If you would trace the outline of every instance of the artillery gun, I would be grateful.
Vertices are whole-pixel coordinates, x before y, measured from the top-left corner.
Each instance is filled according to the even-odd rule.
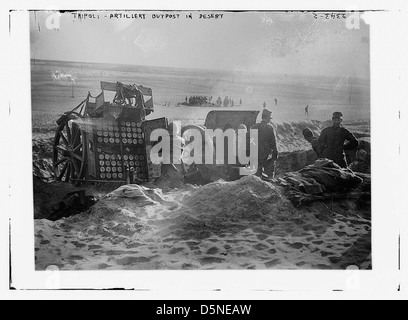
[[[152,131],[158,128],[167,129],[168,124],[166,117],[147,121],[145,117],[154,111],[152,89],[136,85],[126,85],[119,82],[115,83],[101,82],[101,93],[94,97],[88,92],[87,97],[74,109],[65,113],[57,121],[58,126],[55,135],[53,147],[53,170],[57,180],[79,184],[85,182],[111,182],[134,183],[152,180],[161,176],[161,168],[150,161],[149,153],[152,143],[149,138]],[[105,91],[116,92],[112,102],[105,101]]]
[[[214,151],[217,143],[216,139],[210,140],[206,136],[206,129],[216,130],[220,129],[225,132],[225,130],[230,129],[237,130],[239,126],[243,124],[249,129],[256,123],[259,111],[253,110],[212,110],[207,115],[204,125],[189,125],[182,128],[181,132],[183,136],[190,129],[198,130],[201,134],[202,140],[202,154],[203,156],[202,163],[198,164],[194,163],[186,168],[187,173],[185,174],[189,177],[194,177],[195,180],[201,180],[207,182],[215,181],[219,179],[230,180],[235,180],[239,178],[239,168],[245,166],[244,164],[228,164],[226,157],[224,160],[224,164],[205,164],[205,156],[208,142],[213,144]],[[228,143],[224,141],[224,157],[230,153],[228,149]]]

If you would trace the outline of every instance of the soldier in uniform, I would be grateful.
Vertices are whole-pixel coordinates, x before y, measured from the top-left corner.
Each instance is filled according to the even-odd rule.
[[[346,168],[347,164],[345,157],[344,150],[352,150],[357,148],[358,142],[354,135],[348,130],[341,126],[343,116],[341,112],[334,112],[332,118],[332,126],[324,129],[321,134],[318,141],[319,143],[319,153],[322,158],[326,158],[332,160],[336,163],[341,167]]]
[[[261,176],[268,161],[275,163],[278,157],[278,153],[274,129],[270,123],[271,117],[271,113],[268,109],[263,109],[262,114],[262,121],[254,125],[251,129],[258,129],[258,170],[256,175]]]
[[[305,139],[306,140],[310,143],[318,158],[320,158],[319,148],[318,137],[315,137],[310,129],[306,128],[302,131],[302,133]]]

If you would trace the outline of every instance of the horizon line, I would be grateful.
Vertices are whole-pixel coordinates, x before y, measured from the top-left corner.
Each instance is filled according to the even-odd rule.
[[[311,74],[299,73],[276,73],[256,71],[250,71],[222,69],[214,69],[195,67],[176,67],[153,65],[143,65],[124,63],[102,62],[77,61],[73,60],[61,60],[36,58],[30,57],[30,62],[34,60],[39,61],[66,62],[64,63],[85,63],[99,65],[107,64],[113,66],[117,65],[122,66],[143,67],[148,68],[161,68],[170,69],[193,70],[201,71],[220,72],[240,73],[244,74],[249,73],[262,75],[281,76],[307,76],[327,78],[339,77],[343,77],[345,76],[336,75],[332,76],[326,75]],[[366,77],[362,76],[350,76],[348,77],[364,80],[371,80],[371,72],[370,76]]]

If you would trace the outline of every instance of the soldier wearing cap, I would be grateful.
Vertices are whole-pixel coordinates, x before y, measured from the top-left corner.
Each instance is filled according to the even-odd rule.
[[[321,157],[326,158],[332,160],[340,166],[346,168],[347,164],[345,157],[344,150],[349,150],[356,149],[358,145],[358,142],[354,135],[345,128],[341,126],[342,118],[342,112],[334,112],[332,118],[332,126],[324,129],[321,134],[318,141],[319,143],[319,153]]]
[[[267,109],[263,109],[262,114],[262,121],[254,125],[251,129],[258,129],[258,169],[257,174],[258,176],[262,175],[264,169],[268,161],[272,161],[275,163],[278,157],[278,152],[276,144],[275,132],[270,122],[271,118],[271,112]]]

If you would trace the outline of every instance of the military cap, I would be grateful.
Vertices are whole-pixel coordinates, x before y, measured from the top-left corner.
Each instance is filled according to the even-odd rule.
[[[262,118],[271,117],[272,112],[266,109],[263,109],[262,114]]]
[[[340,112],[334,112],[332,118],[339,118],[343,117],[343,114]]]

